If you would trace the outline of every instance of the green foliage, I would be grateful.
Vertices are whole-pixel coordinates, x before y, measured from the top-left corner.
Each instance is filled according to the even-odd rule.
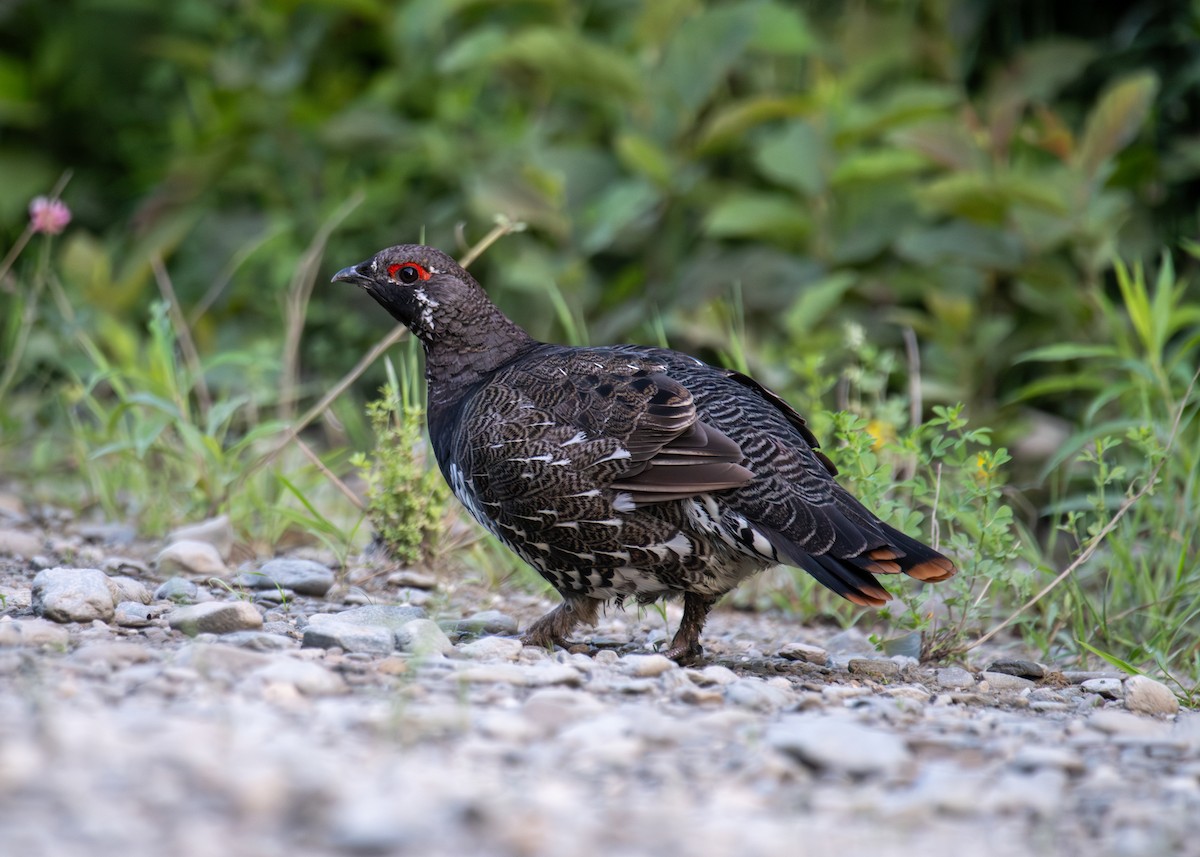
[[[379,541],[390,554],[401,562],[428,565],[439,555],[450,493],[442,476],[433,465],[424,434],[423,386],[420,382],[415,349],[410,347],[398,377],[389,360],[387,365],[389,380],[381,398],[368,404],[367,409],[376,440],[373,459],[359,452],[351,460],[366,482],[367,513]]]
[[[1196,377],[1200,360],[1200,303],[1176,275],[1171,257],[1164,255],[1156,275],[1151,279],[1140,265],[1117,267],[1120,302],[1105,299],[1100,305],[1112,333],[1110,345],[1063,343],[1029,353],[1026,360],[1071,362],[1024,391],[1027,396],[1061,395],[1061,391],[1091,391],[1084,422],[1049,463],[1058,485],[1049,511],[1065,550],[1076,550],[1097,535],[1123,506],[1130,506],[1094,557],[1073,575],[1063,599],[1045,610],[1052,622],[1047,644],[1071,652],[1083,641],[1135,663],[1150,664],[1167,673],[1174,669],[1200,679],[1200,649],[1194,629],[1200,610],[1200,395]]]

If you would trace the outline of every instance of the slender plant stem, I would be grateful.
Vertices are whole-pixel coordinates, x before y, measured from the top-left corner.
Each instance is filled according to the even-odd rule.
[[[361,511],[365,511],[366,505],[354,492],[348,485],[329,469],[314,451],[301,439],[297,437],[296,442],[301,451],[320,472],[357,508]]]
[[[168,313],[175,331],[182,355],[192,377],[201,417],[206,420],[212,405],[211,395],[204,376],[203,367],[188,324],[184,316],[171,280],[160,255],[156,253],[151,258],[151,266],[161,294],[166,302]]]
[[[299,373],[299,352],[307,308],[328,240],[334,231],[365,199],[365,193],[359,191],[344,202],[325,220],[305,251],[289,285],[286,299],[284,344],[281,364],[280,395],[278,406],[278,417],[284,421],[290,420],[294,414]]]

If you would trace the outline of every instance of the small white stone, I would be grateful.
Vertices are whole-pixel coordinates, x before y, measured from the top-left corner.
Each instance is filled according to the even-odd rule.
[[[659,654],[652,654],[640,655],[635,654],[623,656],[620,660],[622,671],[631,676],[645,678],[656,677],[670,670],[678,668],[675,662]]]
[[[1090,693],[1094,693],[1109,699],[1121,699],[1124,695],[1124,684],[1120,679],[1112,678],[1096,678],[1083,681],[1080,686],[1083,691]]]
[[[225,514],[201,522],[177,528],[168,535],[168,543],[174,543],[184,541],[196,541],[208,543],[215,548],[223,560],[227,560],[231,554],[234,542],[235,536],[229,517]]]
[[[169,574],[181,571],[196,574],[215,576],[225,575],[228,571],[217,549],[210,543],[192,540],[184,540],[171,543],[156,555],[154,562],[161,573]]]

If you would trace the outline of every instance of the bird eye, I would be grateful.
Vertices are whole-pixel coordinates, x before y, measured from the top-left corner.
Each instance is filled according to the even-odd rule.
[[[411,285],[419,280],[424,280],[429,279],[429,273],[422,267],[414,263],[407,263],[403,264],[390,264],[387,269],[389,277],[402,283]]]

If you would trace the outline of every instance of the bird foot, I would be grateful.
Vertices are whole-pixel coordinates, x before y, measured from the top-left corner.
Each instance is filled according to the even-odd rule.
[[[669,648],[660,653],[664,656],[681,665],[690,665],[703,661],[703,647],[695,641],[681,643],[675,643]]]

